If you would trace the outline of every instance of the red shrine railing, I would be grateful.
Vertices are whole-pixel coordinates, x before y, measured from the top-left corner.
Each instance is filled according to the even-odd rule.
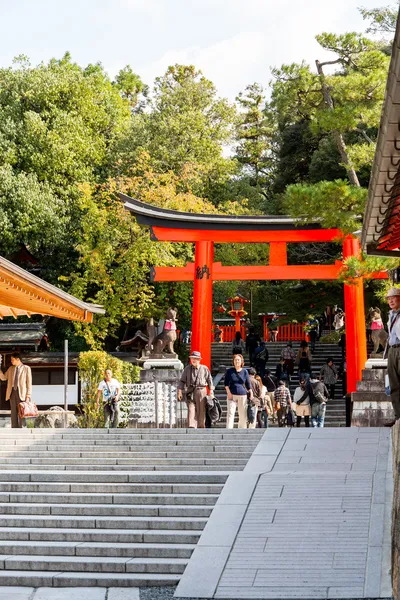
[[[278,327],[278,332],[277,341],[300,341],[305,340],[309,341],[308,335],[304,332],[304,324],[290,324],[282,325]]]
[[[309,341],[309,337],[304,330],[304,324],[286,324],[278,327],[278,332],[277,341],[300,341],[305,340]],[[220,328],[222,331],[221,342],[232,342],[236,333],[235,325],[221,325]],[[266,326],[264,329],[264,340],[269,343],[270,340],[270,332]],[[246,330],[244,326],[241,326],[241,336],[244,341],[246,338]],[[214,342],[214,335],[212,339]]]

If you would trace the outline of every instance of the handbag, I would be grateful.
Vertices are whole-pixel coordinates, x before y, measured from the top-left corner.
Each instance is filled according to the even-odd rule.
[[[25,400],[27,401],[20,402],[18,405],[18,415],[20,419],[26,418],[29,417],[37,417],[39,413],[38,412],[37,405],[31,400]]]
[[[256,410],[257,410],[255,406],[253,406],[249,403],[247,407],[247,419],[249,423],[254,423],[256,416]]]

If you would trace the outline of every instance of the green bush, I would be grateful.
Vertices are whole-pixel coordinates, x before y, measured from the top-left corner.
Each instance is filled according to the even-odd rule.
[[[138,381],[140,368],[127,362],[123,361],[112,356],[103,351],[88,351],[80,353],[78,363],[78,370],[80,379],[82,383],[82,402],[81,406],[82,414],[79,418],[79,427],[90,428],[103,427],[104,421],[102,406],[101,401],[97,407],[96,401],[98,384],[104,377],[104,371],[108,368],[112,370],[113,376],[121,383],[134,383]]]
[[[341,335],[345,333],[344,329],[339,330],[341,331],[334,331],[322,337],[318,340],[322,343],[329,344],[336,344],[340,341]]]

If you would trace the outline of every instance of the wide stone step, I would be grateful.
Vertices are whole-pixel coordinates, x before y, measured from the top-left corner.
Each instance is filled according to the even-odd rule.
[[[143,587],[176,585],[180,578],[180,574],[163,574],[117,573],[77,573],[67,572],[55,573],[47,571],[26,571],[0,570],[0,585],[5,586],[53,587]]]
[[[103,470],[113,465],[127,466],[128,470],[131,466],[164,466],[185,465],[190,466],[205,465],[224,465],[239,464],[244,466],[252,453],[244,453],[241,458],[220,457],[204,458],[176,458],[178,457],[162,458],[136,459],[124,458],[106,459],[105,465],[93,464],[93,459],[79,458],[65,458],[61,456],[57,458],[33,458],[25,459],[13,457],[6,458],[0,456],[0,470],[6,465],[26,466],[33,465],[77,466],[89,469]]]
[[[209,452],[211,451],[220,453],[236,451],[242,451],[247,453],[251,453],[257,445],[239,444],[225,445],[224,446],[209,444],[200,445],[190,444],[184,447],[183,445],[161,448],[157,451],[167,453],[175,451],[185,457],[186,450],[198,453]],[[27,452],[31,452],[39,451],[43,452],[47,450],[53,452],[63,453],[66,452],[93,452],[93,446],[79,446],[75,447],[69,446],[65,449],[61,446],[50,446],[39,444],[26,446],[22,451]],[[133,446],[121,447],[113,448],[112,452],[120,454],[129,454],[134,452],[141,451],[140,447]],[[0,446],[0,451],[12,452],[9,446]],[[19,453],[18,447],[14,451],[17,457]],[[101,450],[96,457],[101,458]],[[110,448],[105,452],[110,453]],[[158,446],[155,443],[154,447]]]
[[[60,516],[36,515],[34,518],[29,515],[9,515],[5,516],[0,514],[0,528],[8,527],[9,528],[21,528],[28,527],[68,529],[72,528],[95,529],[158,530],[202,530],[207,522],[207,518],[203,517],[127,517],[122,518],[109,516],[82,516],[78,515],[70,516]]]
[[[121,504],[148,505],[167,506],[214,506],[218,498],[218,494],[112,494],[105,494],[101,493],[97,494],[83,493],[77,494],[69,493],[8,493],[0,492],[0,504],[13,503],[19,503],[80,504],[111,504],[115,506]]]
[[[188,561],[186,558],[154,558],[102,557],[83,556],[76,560],[76,557],[64,556],[63,557],[39,555],[35,556],[25,555],[6,557],[0,555],[0,567],[6,570],[74,572],[88,573],[93,572],[114,574],[115,573],[146,573],[173,574],[182,574]]]
[[[195,544],[131,543],[78,542],[24,541],[11,541],[3,540],[1,544],[3,555],[26,555],[31,556],[35,555],[58,556],[102,556],[156,558],[189,558],[195,548]]]
[[[200,493],[205,494],[218,494],[222,491],[223,485],[219,484],[195,484],[185,483],[172,485],[167,483],[161,484],[148,484],[144,483],[118,484],[104,483],[100,484],[80,483],[60,483],[54,484],[45,482],[41,483],[27,482],[10,483],[0,483],[0,492],[29,493],[102,493],[107,494],[111,493],[122,494],[155,494],[159,493],[196,494]]]
[[[127,464],[135,464],[136,459],[182,458],[183,454],[181,451],[165,452],[144,452],[136,453],[132,452],[120,453],[106,452],[108,453],[82,452],[52,452],[38,450],[24,451],[16,453],[15,451],[0,451],[0,459],[4,459],[13,457],[18,459],[18,461],[25,459],[58,459],[62,458],[66,460],[82,458],[83,459],[90,459],[92,464],[93,459],[97,459],[102,465],[113,464],[112,462],[108,463],[107,459],[123,461],[131,461]],[[188,458],[202,458],[206,459],[213,458],[241,458],[251,455],[252,451],[246,450],[241,450],[230,452],[213,451],[211,446],[206,452],[197,452],[185,451],[184,456]]]
[[[143,466],[133,465],[123,465],[107,466],[108,472],[133,472],[148,471],[159,472],[164,471],[173,472],[185,471],[192,466],[197,472],[211,472],[222,471],[224,473],[243,469],[247,461],[243,463],[218,465],[213,464],[209,465],[205,464],[189,465],[186,462],[180,465],[175,462],[171,462],[171,464],[162,465],[158,463],[152,466],[147,464]],[[104,468],[97,465],[87,466],[89,465],[74,465],[53,464],[49,465],[40,465],[41,470],[64,472],[74,472],[83,471],[102,472]],[[0,466],[4,470],[13,471],[22,470],[35,472],[38,467],[37,465],[24,465],[24,466],[12,464],[8,465],[4,464]]]
[[[77,504],[27,503],[15,503],[9,502],[0,504],[0,518],[5,515],[26,515],[30,514],[41,515],[80,516],[103,516],[116,517],[120,516],[133,517],[137,516],[144,517],[209,517],[212,511],[212,507],[192,505],[180,505],[176,506],[166,505],[162,506],[152,505],[136,505],[130,504],[126,505],[122,504],[117,505],[107,504]]]
[[[223,473],[205,474],[187,471],[177,474],[173,472],[161,474],[152,472],[128,473],[116,473],[104,470],[98,473],[85,472],[83,473],[50,473],[45,471],[37,470],[33,473],[20,471],[14,473],[0,470],[0,481],[7,482],[27,481],[34,482],[59,482],[66,483],[70,482],[99,483],[103,483],[107,484],[114,483],[155,483],[159,484],[164,483],[168,484],[179,483],[199,484],[202,483],[225,483],[228,473]]]
[[[143,543],[196,544],[201,534],[201,530],[196,531],[175,529],[164,530],[156,529],[152,530],[134,529],[104,529],[64,528],[24,527],[7,527],[0,527],[0,540],[26,541],[29,540],[62,542],[66,541],[79,542],[126,543]]]

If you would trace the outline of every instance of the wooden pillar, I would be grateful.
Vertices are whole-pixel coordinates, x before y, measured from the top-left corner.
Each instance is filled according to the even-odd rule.
[[[211,340],[212,318],[212,274],[214,255],[214,246],[213,242],[205,241],[200,241],[195,243],[195,266],[194,281],[193,302],[192,325],[191,351],[199,351],[202,356],[202,363],[211,368]]]
[[[362,378],[362,371],[365,367],[365,363],[367,359],[366,342],[366,330],[364,300],[363,278],[357,278],[351,283],[344,285],[344,301],[346,336],[347,385],[347,389],[348,393],[356,391],[356,382]],[[344,260],[352,256],[358,256],[360,253],[360,243],[358,239],[348,236],[344,239],[343,248],[343,258]]]

